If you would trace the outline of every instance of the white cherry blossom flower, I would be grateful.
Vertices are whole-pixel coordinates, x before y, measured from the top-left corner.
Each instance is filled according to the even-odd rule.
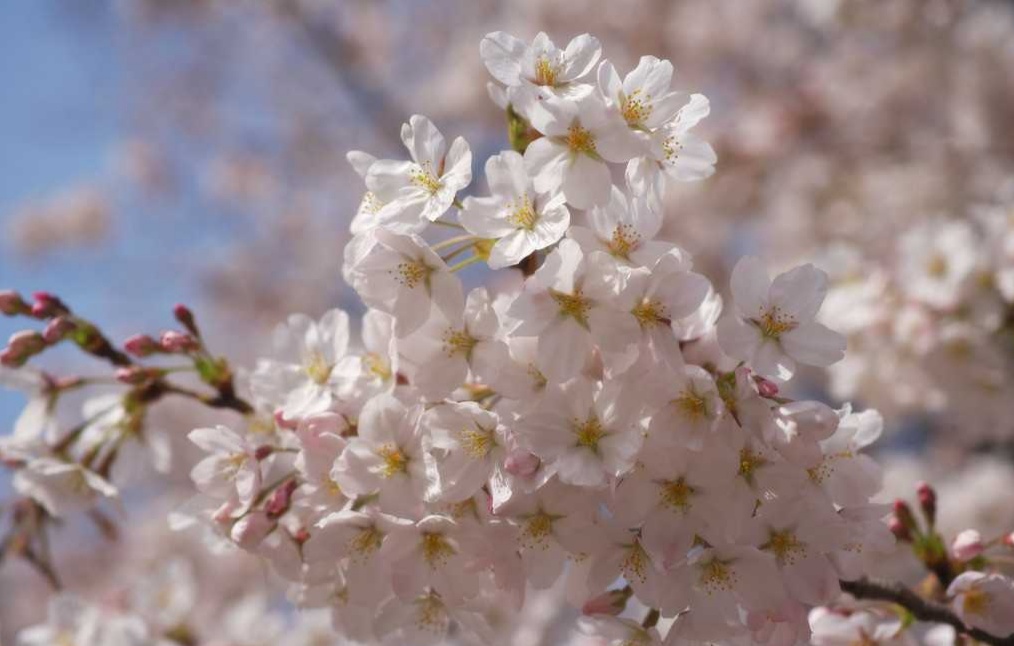
[[[527,94],[542,92],[542,96],[573,96],[578,84],[589,77],[601,54],[601,45],[595,37],[585,34],[576,37],[569,42],[565,49],[559,49],[544,32],[539,32],[530,45],[507,33],[498,31],[487,34],[480,43],[480,54],[490,74],[507,88],[510,98],[517,100],[517,90],[525,90]]]
[[[746,361],[761,375],[785,380],[792,377],[797,363],[825,367],[844,357],[845,338],[814,320],[826,293],[827,275],[812,265],[801,266],[780,275],[771,282],[763,264],[756,258],[748,257],[739,261],[733,271],[731,282],[734,308],[719,322],[718,331],[722,349],[733,358]]]
[[[431,439],[431,454],[436,474],[430,493],[431,497],[440,501],[458,502],[471,498],[489,479],[502,470],[506,456],[506,430],[495,413],[486,410],[474,402],[445,403],[427,411],[422,422],[429,432]]]
[[[227,497],[235,495],[244,506],[251,504],[260,490],[263,476],[256,446],[227,427],[220,425],[213,428],[198,428],[187,435],[190,441],[209,454],[194,466],[190,474],[197,490],[211,496]]]
[[[469,197],[465,199],[459,218],[461,223],[470,233],[496,241],[489,253],[488,264],[494,270],[516,264],[533,252],[549,247],[563,237],[570,223],[570,215],[563,194],[540,193],[535,190],[521,155],[513,151],[504,151],[486,161],[486,174],[492,195],[488,197]]]
[[[85,511],[95,506],[104,499],[118,499],[118,490],[103,477],[79,464],[48,457],[40,457],[31,460],[15,473],[12,484],[16,491],[37,501],[54,517],[64,517],[75,512]]]
[[[987,573],[972,571],[967,571],[958,575],[947,588],[947,595],[951,600],[951,606],[955,612],[967,625],[978,628],[1000,637],[1006,637],[1014,633],[1014,582],[1008,577],[998,573]]]
[[[444,137],[428,118],[414,114],[407,123],[402,125],[401,138],[409,152],[412,161],[375,160],[370,164],[365,177],[366,184],[373,199],[383,204],[372,216],[376,224],[400,233],[418,233],[429,223],[438,219],[451,207],[457,193],[471,182],[472,153],[462,137],[455,138],[448,150]]]

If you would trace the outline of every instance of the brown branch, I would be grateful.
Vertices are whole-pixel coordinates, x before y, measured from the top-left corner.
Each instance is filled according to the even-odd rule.
[[[903,607],[919,620],[950,625],[958,632],[967,635],[980,642],[998,646],[1014,646],[1014,635],[1003,637],[996,636],[977,628],[968,627],[952,610],[945,605],[924,599],[903,585],[898,583],[863,578],[855,581],[841,581],[842,589],[857,598],[891,602]]]

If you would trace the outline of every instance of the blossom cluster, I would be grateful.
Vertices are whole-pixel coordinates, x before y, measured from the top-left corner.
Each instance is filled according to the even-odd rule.
[[[200,495],[174,518],[179,526],[201,519],[220,536],[268,559],[291,584],[298,605],[331,607],[336,628],[353,639],[441,640],[453,624],[457,636],[488,643],[508,614],[521,607],[525,593],[564,580],[592,631],[617,643],[661,643],[660,618],[670,625],[666,642],[750,639],[791,644],[808,636],[807,608],[834,600],[843,580],[862,576],[865,557],[894,546],[883,506],[869,502],[879,487],[879,467],[861,452],[883,429],[880,415],[782,396],[798,365],[827,366],[843,358],[845,338],[816,321],[827,287],[827,275],[809,264],[770,278],[759,259],[743,258],[733,273],[727,305],[680,246],[657,236],[668,215],[659,210],[667,182],[706,178],[715,159],[710,147],[690,131],[709,111],[706,98],[673,91],[671,63],[646,56],[622,79],[591,36],[579,36],[561,50],[542,33],[530,43],[496,32],[483,39],[480,52],[495,81],[489,92],[508,114],[512,147],[484,164],[489,196],[456,197],[472,180],[470,147],[460,136],[450,143],[426,117],[414,116],[401,129],[409,160],[386,160],[356,151],[348,157],[367,185],[344,256],[343,275],[368,307],[355,350],[347,313],[334,309],[318,320],[295,314],[276,332],[276,356],[261,361],[248,379],[260,420],[245,429],[201,428],[190,436],[208,455],[191,473]],[[505,272],[487,286],[466,291],[457,271],[480,261]],[[630,600],[652,610],[642,623],[619,617]],[[439,226],[461,234],[434,242],[421,237]]]
[[[1009,202],[977,209],[967,218],[936,218],[920,222],[908,229],[886,257],[869,256],[853,246],[839,245],[828,250],[823,263],[833,275],[824,317],[834,321],[850,340],[850,356],[830,370],[832,391],[840,397],[861,397],[887,407],[938,413],[947,427],[960,429],[953,439],[970,443],[1009,441],[1014,432],[1008,411],[1012,387],[1012,313],[1014,309],[1014,219]]]

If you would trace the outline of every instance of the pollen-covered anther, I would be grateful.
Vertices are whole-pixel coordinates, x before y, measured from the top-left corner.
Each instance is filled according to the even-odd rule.
[[[611,255],[625,260],[629,260],[629,256],[632,251],[636,250],[639,245],[642,237],[632,225],[625,223],[620,223],[615,228],[610,239],[606,244]]]
[[[591,132],[580,125],[575,123],[568,128],[566,140],[567,145],[571,152],[576,154],[580,153],[592,155],[596,155],[597,153],[595,137]]]
[[[798,324],[794,317],[784,313],[778,306],[772,306],[764,311],[760,318],[753,321],[765,337],[773,339],[779,338],[781,334],[788,332],[796,328]]]
[[[409,458],[396,446],[392,444],[385,444],[377,451],[377,455],[383,460],[380,470],[381,475],[385,478],[393,477],[394,475],[407,473]]]
[[[433,533],[427,532],[422,535],[421,544],[421,549],[423,557],[427,564],[432,568],[437,568],[445,564],[452,557],[456,554],[456,551],[444,535],[440,533]]]
[[[518,228],[533,231],[538,220],[538,215],[531,200],[528,195],[524,196],[508,204],[508,210],[511,212],[507,219],[509,223]]]
[[[422,188],[430,194],[435,194],[443,187],[442,183],[433,171],[432,166],[429,162],[426,162],[410,172],[410,178],[412,183]]]

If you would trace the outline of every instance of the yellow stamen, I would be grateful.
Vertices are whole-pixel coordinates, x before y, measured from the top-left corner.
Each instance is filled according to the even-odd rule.
[[[456,330],[452,328],[448,328],[445,332],[443,338],[443,348],[445,353],[449,358],[459,354],[468,358],[472,350],[479,341],[463,330]]]
[[[305,370],[306,373],[314,383],[321,385],[325,384],[329,379],[334,366],[328,363],[321,353],[317,352],[313,352],[306,363]]]
[[[598,418],[592,415],[587,420],[581,421],[577,419],[573,420],[573,430],[576,437],[577,445],[591,449],[593,452],[597,452],[599,442],[606,434]]]
[[[682,476],[674,481],[668,481],[664,483],[659,492],[662,504],[674,510],[678,510],[682,512],[688,511],[692,505],[692,497],[695,492],[695,488],[689,485]]]
[[[360,560],[367,558],[378,550],[382,544],[383,535],[376,527],[371,525],[360,529],[358,533],[349,541],[349,551],[353,559]]]
[[[412,183],[422,188],[432,195],[437,193],[442,187],[442,183],[433,171],[432,166],[429,162],[424,162],[423,164],[410,172],[410,178]]]
[[[980,615],[984,615],[989,607],[991,600],[988,594],[982,590],[977,588],[972,588],[964,593],[962,604],[963,611],[967,614]]]
[[[805,555],[806,551],[806,547],[804,543],[800,542],[791,530],[770,531],[768,542],[761,548],[773,553],[779,564],[784,565],[794,563],[797,557]]]
[[[671,322],[669,318],[667,308],[659,300],[645,298],[630,311],[642,328],[660,324],[667,325]]]
[[[637,89],[628,96],[621,97],[621,111],[624,118],[630,127],[643,127],[646,119],[650,116],[653,107],[650,101],[650,96],[644,95],[642,100],[642,89]]]
[[[484,459],[496,445],[496,440],[494,430],[484,428],[476,424],[473,429],[465,428],[459,433],[458,438],[459,442],[469,456],[474,459]]]
[[[510,224],[516,227],[530,231],[534,230],[538,217],[531,200],[527,194],[518,200],[516,204],[513,200],[508,206],[511,212],[507,219]]]
[[[738,475],[744,478],[747,482],[752,484],[755,471],[760,467],[766,464],[767,461],[758,454],[749,449],[744,447],[740,452],[739,459],[739,468]]]
[[[420,285],[428,282],[432,269],[420,260],[405,260],[397,265],[396,270],[391,272],[397,274],[395,280],[408,288],[413,289]]]
[[[581,153],[595,156],[597,152],[595,139],[590,131],[575,123],[568,128],[568,133],[566,139],[567,145],[572,153],[577,154]]]
[[[431,569],[435,569],[440,566],[445,565],[448,560],[456,554],[456,551],[447,540],[443,534],[437,533],[424,533],[422,537],[421,548],[424,559]]]
[[[546,56],[541,56],[535,63],[535,84],[542,86],[555,86],[557,78],[557,71]]]
[[[362,357],[363,365],[368,372],[373,375],[384,381],[390,380],[393,375],[390,366],[386,360],[380,356],[374,353],[368,353]]]
[[[568,294],[551,290],[550,293],[558,305],[560,315],[572,317],[580,324],[586,328],[588,326],[587,315],[591,307],[591,302],[583,296],[581,290],[577,290],[572,294]]]
[[[606,243],[609,253],[615,257],[628,260],[631,252],[635,250],[639,245],[641,236],[631,224],[622,223],[617,225],[613,232],[611,239]]]
[[[440,599],[433,592],[425,596],[420,597],[414,601],[415,609],[416,628],[421,631],[425,631],[433,633],[439,633],[443,632],[446,622],[446,613],[444,605]]]
[[[754,320],[754,322],[759,328],[763,336],[773,339],[778,339],[781,334],[792,330],[797,327],[797,323],[792,316],[782,313],[778,306],[773,306],[765,311],[759,320]]]
[[[519,540],[523,546],[530,548],[538,547],[543,550],[549,548],[549,538],[551,537],[553,529],[553,524],[557,517],[552,516],[543,511],[540,511],[526,518],[519,536]]]
[[[377,455],[382,458],[384,462],[380,470],[381,475],[385,478],[390,478],[397,474],[402,474],[407,473],[409,458],[396,446],[392,444],[385,444],[378,449]]]
[[[712,557],[709,561],[703,563],[700,567],[701,572],[699,580],[699,585],[703,587],[706,594],[710,596],[713,593],[721,591],[731,591],[736,583],[737,579],[735,572],[730,566],[731,561],[724,561],[720,560],[716,557]]]
[[[629,548],[626,553],[621,564],[621,572],[628,581],[635,579],[642,583],[646,580],[646,575],[651,561],[639,541],[635,541]]]

